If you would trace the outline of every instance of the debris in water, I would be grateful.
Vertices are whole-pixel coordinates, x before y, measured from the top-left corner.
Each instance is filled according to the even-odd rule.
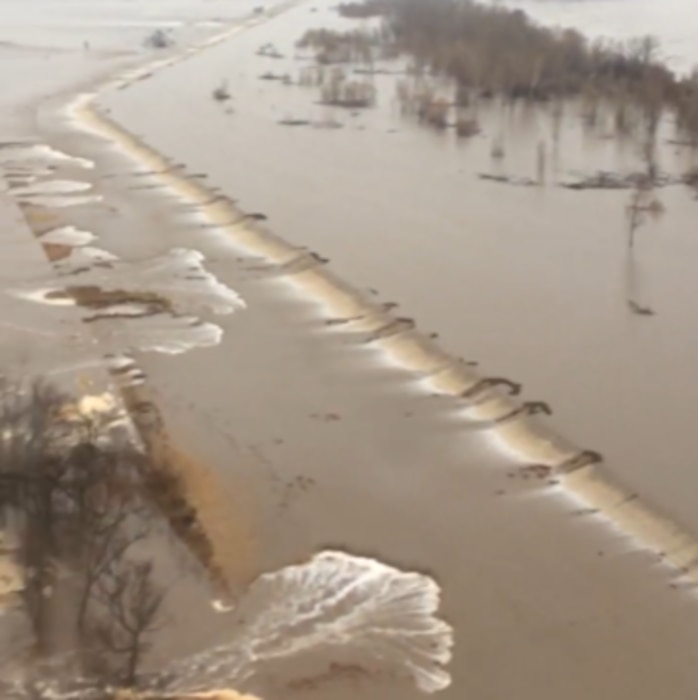
[[[213,90],[212,95],[213,99],[219,102],[223,102],[227,101],[231,99],[231,95],[229,91],[227,81],[225,81]]]
[[[636,315],[645,316],[655,316],[655,311],[649,307],[643,306],[639,304],[633,300],[628,300],[628,306],[631,311]]]
[[[503,184],[508,184],[516,186],[521,186],[528,187],[537,186],[538,182],[532,178],[509,175],[503,175],[488,173],[479,173],[478,177],[483,180],[495,182]]]
[[[279,125],[290,126],[306,126],[311,124],[310,120],[305,119],[289,118],[285,118],[278,122]]]
[[[162,49],[169,48],[174,44],[174,40],[162,29],[157,29],[145,39],[144,44],[147,48]]]

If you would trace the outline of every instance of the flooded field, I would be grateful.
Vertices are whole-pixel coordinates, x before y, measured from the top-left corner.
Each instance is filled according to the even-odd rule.
[[[244,2],[221,19],[211,3],[155,3],[143,8],[112,0],[98,13],[77,3],[71,18],[50,1],[43,21],[33,21],[19,4],[9,6],[10,25],[29,42],[51,41],[90,66],[77,83],[31,112],[35,94],[22,95],[6,141],[24,129],[36,143],[7,144],[0,154],[8,207],[20,207],[36,243],[54,267],[17,264],[4,283],[3,304],[34,333],[57,328],[69,312],[90,353],[60,355],[51,368],[49,346],[41,354],[40,371],[80,373],[89,367],[109,371],[148,450],[147,428],[154,425],[183,456],[184,526],[204,543],[221,599],[176,593],[176,619],[160,654],[203,653],[170,667],[180,678],[165,688],[188,693],[227,683],[264,698],[403,699],[438,691],[445,700],[467,697],[586,700],[591,697],[692,700],[694,689],[696,543],[698,520],[692,502],[697,454],[690,427],[698,386],[691,373],[698,346],[690,303],[697,290],[691,262],[698,249],[693,229],[698,202],[680,178],[697,163],[692,150],[666,143],[675,133],[664,124],[659,159],[663,216],[643,223],[629,253],[626,212],[632,190],[566,188],[604,170],[625,178],[640,167],[640,147],[631,139],[612,139],[609,114],[589,126],[581,103],[529,107],[488,100],[479,113],[482,132],[467,139],[425,129],[400,115],[395,63],[370,78],[378,99],[374,109],[323,106],[317,86],[297,84],[311,57],[294,45],[306,29],[355,27],[326,3],[300,3],[281,14],[256,17]],[[146,58],[141,40],[153,27],[173,29],[186,52],[164,51],[158,65],[123,69]],[[116,75],[97,96],[94,45]],[[245,22],[218,27],[238,9]]]
[[[525,399],[546,401],[553,409],[553,425],[580,445],[600,451],[612,471],[645,498],[696,530],[698,523],[691,494],[697,450],[692,437],[692,407],[698,399],[698,385],[689,372],[698,347],[689,301],[696,288],[691,261],[698,248],[692,225],[698,209],[693,192],[682,186],[666,187],[660,195],[667,214],[638,233],[637,249],[629,257],[625,234],[628,191],[573,191],[558,186],[561,181],[603,170],[629,172],[639,167],[639,147],[607,137],[602,126],[590,135],[574,105],[568,106],[560,139],[554,139],[552,110],[490,107],[480,135],[466,142],[425,130],[399,119],[392,76],[377,75],[378,107],[358,114],[319,105],[316,90],[259,79],[268,70],[296,76],[304,64],[293,45],[304,29],[324,24],[341,25],[334,12],[303,7],[142,83],[104,97],[103,104],[119,122],[195,172],[206,172],[209,184],[234,197],[244,211],[264,211],[275,234],[327,256],[338,275],[366,290],[377,289],[379,300],[400,302],[400,315],[413,317],[426,333],[438,333],[441,347],[478,364],[480,372],[521,382]],[[478,174],[499,171],[523,178],[535,178],[537,149],[542,141],[551,155],[547,181],[544,187],[515,187],[481,179]],[[671,174],[682,174],[696,162],[690,149],[662,147],[660,167]],[[291,118],[320,124],[338,120],[342,128],[288,127],[278,122]],[[213,88],[226,80],[233,97],[226,107],[210,98]],[[273,44],[285,58],[271,59],[255,54],[264,44]],[[175,126],[166,118],[184,98],[189,106]],[[644,318],[629,311],[629,296],[655,314]],[[493,142],[504,144],[504,158],[492,161]]]

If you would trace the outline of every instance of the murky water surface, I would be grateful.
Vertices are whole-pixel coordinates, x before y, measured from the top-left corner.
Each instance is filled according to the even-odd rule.
[[[692,300],[698,289],[692,261],[698,253],[695,225],[698,203],[688,189],[676,185],[661,190],[666,216],[640,230],[634,255],[628,256],[625,228],[628,191],[571,191],[558,186],[561,181],[600,170],[630,172],[638,167],[638,145],[610,140],[602,127],[593,136],[583,129],[578,107],[568,106],[559,140],[555,141],[552,115],[545,110],[491,108],[483,117],[483,134],[464,143],[408,124],[398,117],[391,76],[378,76],[379,108],[358,114],[322,107],[314,90],[259,79],[267,70],[296,76],[305,63],[294,42],[306,28],[326,24],[346,26],[330,9],[303,7],[142,83],[105,97],[104,104],[120,122],[196,172],[208,172],[210,184],[234,196],[246,211],[264,211],[275,234],[328,256],[338,274],[358,285],[378,290],[381,299],[401,302],[401,313],[414,317],[426,332],[436,332],[447,350],[479,363],[483,373],[523,381],[525,398],[549,401],[555,426],[583,446],[601,450],[612,470],[648,499],[698,530],[692,492],[698,448],[693,437],[693,408],[698,401],[698,382],[691,371],[698,352]],[[549,156],[545,187],[515,187],[481,180],[477,174],[497,170],[521,177],[535,177],[537,148],[542,141]],[[667,146],[661,153],[662,170],[682,174],[695,161],[692,152]],[[280,120],[340,121],[342,129],[282,126]],[[227,80],[233,97],[226,107],[213,101],[211,91]],[[257,57],[258,48],[272,42],[285,59]],[[629,312],[629,298],[656,313],[643,317]],[[490,155],[495,141],[504,144],[504,159],[494,163]]]

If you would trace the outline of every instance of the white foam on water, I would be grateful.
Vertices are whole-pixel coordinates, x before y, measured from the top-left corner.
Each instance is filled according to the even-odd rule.
[[[84,169],[95,169],[95,164],[93,161],[86,159],[69,155],[45,144],[40,144],[35,147],[36,153],[41,157],[51,161],[60,162],[81,167]]]
[[[193,317],[171,316],[162,313],[150,316],[135,316],[124,320],[122,324],[103,330],[100,336],[109,349],[117,352],[125,349],[176,355],[197,348],[213,347],[220,343],[223,332],[219,326],[211,323],[203,323]]]
[[[52,298],[48,295],[58,292],[63,292],[63,289],[59,287],[46,287],[48,288],[28,289],[7,289],[5,293],[16,298],[46,305],[57,306],[75,306],[75,301],[69,297],[64,297]]]
[[[73,247],[83,247],[96,239],[96,236],[91,232],[79,229],[73,226],[64,226],[46,232],[40,236],[41,242],[57,245],[65,245]]]
[[[245,303],[238,293],[222,283],[204,267],[204,256],[198,251],[186,249],[175,249],[162,256],[148,260],[135,262],[120,261],[109,253],[92,248],[79,248],[70,258],[62,262],[61,269],[82,268],[95,262],[108,261],[113,264],[107,269],[96,267],[81,273],[78,278],[80,285],[94,285],[106,289],[136,290],[155,293],[171,300],[177,311],[186,314],[196,314],[208,311],[218,314],[228,314],[245,307]]]
[[[85,245],[77,248],[72,252],[70,258],[59,261],[55,264],[63,271],[68,271],[83,268],[88,268],[100,263],[113,263],[120,259],[108,251],[92,246]]]
[[[101,195],[73,195],[69,194],[63,195],[38,194],[36,195],[16,195],[18,200],[23,203],[34,206],[38,206],[46,208],[62,208],[81,205],[98,202],[103,199]]]
[[[132,303],[117,303],[104,308],[99,309],[94,315],[100,318],[117,317],[128,317],[133,318],[152,315],[151,309],[146,304]]]
[[[38,165],[62,164],[71,165],[85,169],[92,169],[96,166],[93,161],[68,155],[46,144],[26,143],[28,144],[15,144],[4,146],[0,149],[0,163],[7,161],[18,163],[22,162],[27,163],[34,163]]]
[[[18,186],[11,188],[11,193],[16,196],[38,195],[51,194],[69,194],[88,191],[92,188],[91,184],[83,181],[63,180],[44,180],[46,181],[36,182],[30,185]]]
[[[238,687],[257,672],[273,673],[273,664],[284,661],[284,681],[298,662],[304,677],[323,674],[332,663],[357,665],[369,674],[409,677],[421,691],[430,693],[444,689],[452,682],[446,667],[452,657],[453,629],[437,616],[440,600],[440,587],[431,577],[420,573],[402,571],[374,559],[355,556],[339,551],[326,551],[315,556],[307,563],[291,566],[260,577],[231,613],[231,642],[174,665],[169,669],[176,679],[167,690],[174,693],[199,692],[218,687]]]
[[[194,348],[215,346],[220,343],[223,331],[217,324],[200,322],[198,315],[205,312],[228,314],[246,305],[236,292],[220,282],[203,268],[204,256],[196,250],[177,249],[157,258],[135,262],[122,261],[111,253],[92,246],[76,247],[70,257],[55,264],[64,275],[75,273],[68,286],[93,287],[107,291],[120,290],[133,298],[96,309],[85,309],[85,317],[99,325],[99,336],[112,353],[134,350],[179,354]],[[63,287],[50,286],[36,287],[36,281],[26,286],[7,290],[13,296],[38,303],[56,305],[76,305],[72,298],[50,298],[48,294],[63,291]],[[155,295],[172,303],[174,311],[159,308],[156,299],[152,305],[147,298],[139,299],[138,293]],[[139,381],[141,376],[134,376],[133,381]],[[74,235],[72,228],[68,233]]]

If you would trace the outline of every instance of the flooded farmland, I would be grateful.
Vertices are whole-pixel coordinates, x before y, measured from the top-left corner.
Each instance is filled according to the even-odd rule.
[[[414,317],[424,332],[437,333],[442,347],[475,363],[486,376],[503,376],[523,384],[523,397],[549,403],[555,427],[578,444],[601,451],[610,469],[642,496],[694,529],[698,524],[690,487],[698,454],[692,435],[692,407],[698,399],[698,383],[689,374],[698,345],[690,299],[694,292],[693,255],[698,249],[693,224],[698,209],[693,191],[683,186],[666,187],[660,195],[667,214],[638,233],[637,249],[629,257],[624,233],[628,191],[564,189],[559,182],[600,171],[630,172],[639,166],[638,145],[609,138],[602,127],[589,134],[575,105],[567,106],[562,133],[554,140],[552,110],[489,106],[481,134],[467,141],[421,129],[399,117],[391,76],[377,75],[378,107],[356,114],[320,105],[314,90],[259,79],[268,70],[295,76],[304,64],[294,44],[307,27],[342,23],[331,9],[301,7],[129,90],[111,93],[102,102],[114,118],[196,172],[207,172],[209,184],[233,196],[244,211],[264,211],[275,234],[327,256],[337,274],[364,289],[377,289],[380,300],[400,302],[400,315]],[[535,178],[537,149],[542,141],[550,154],[549,178],[543,187],[513,187],[477,177],[498,168],[516,177]],[[661,169],[679,176],[695,163],[692,150],[668,145],[660,153]],[[342,129],[285,127],[278,122],[290,117],[315,122],[340,121]],[[211,90],[225,80],[233,97],[227,109],[210,98]],[[646,319],[628,311],[628,295],[655,313]],[[167,117],[183,98],[190,106],[172,129]],[[263,44],[273,44],[286,58],[272,59],[256,54]],[[502,142],[506,156],[493,163],[492,143]]]
[[[88,352],[42,350],[28,370],[76,375],[103,369],[147,451],[165,450],[179,488],[171,502],[161,488],[151,499],[167,516],[173,534],[208,575],[182,586],[177,555],[164,571],[176,591],[148,667],[166,672],[135,687],[191,694],[228,686],[267,700],[318,697],[411,700],[436,691],[444,698],[693,698],[695,686],[696,515],[692,499],[698,455],[690,426],[698,385],[690,375],[698,343],[693,316],[696,197],[689,174],[698,162],[668,120],[661,125],[652,199],[628,234],[637,171],[645,166],[641,142],[615,134],[613,112],[578,99],[527,104],[485,96],[475,105],[478,129],[429,129],[406,113],[399,97],[406,64],[400,61],[344,67],[361,88],[326,92],[318,84],[312,51],[295,44],[309,28],[374,28],[375,20],[343,20],[329,3],[221,6],[195,0],[139,6],[112,0],[99,9],[49,2],[40,21],[13,3],[8,14],[21,42],[53,43],[48,59],[30,52],[36,79],[8,113],[5,152],[2,214],[17,238],[34,244],[31,268],[17,255],[1,296],[14,324],[59,334],[64,310]],[[61,50],[70,56],[76,75],[46,100],[41,66]],[[144,49],[144,38],[159,28],[176,42],[157,51]],[[82,684],[50,697],[96,698],[96,685]],[[21,63],[24,48],[10,47],[9,73]],[[434,79],[434,90],[446,93],[452,86]]]

